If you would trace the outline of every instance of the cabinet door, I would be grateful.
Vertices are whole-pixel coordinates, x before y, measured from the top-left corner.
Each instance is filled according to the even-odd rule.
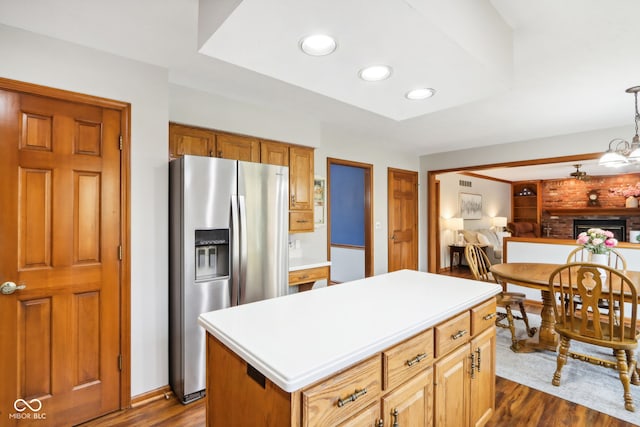
[[[261,163],[284,166],[289,166],[289,146],[286,144],[277,142],[260,140],[260,155]]]
[[[429,426],[433,425],[433,397],[432,393],[433,387],[433,368],[429,369],[417,375],[387,395],[382,400],[382,410],[384,426],[393,426],[396,421],[398,426]]]
[[[475,367],[473,375],[471,376],[470,395],[470,408],[470,426],[483,426],[493,415],[495,407],[495,356],[496,334],[495,327],[488,329],[471,341],[471,350],[474,357],[474,363]]]
[[[314,151],[314,148],[296,147],[290,147],[289,153],[290,194],[290,210],[312,210],[313,204]]]
[[[186,154],[188,155],[211,156],[215,155],[215,133],[209,130],[169,123],[169,153],[170,159],[174,159]]]
[[[469,422],[469,408],[468,399],[470,391],[469,370],[469,345],[466,344],[453,351],[435,364],[435,394],[434,398],[435,402],[434,414],[436,427],[457,426],[467,426]]]
[[[379,402],[376,402],[360,412],[347,420],[339,424],[337,427],[378,427],[378,423],[380,418],[380,406]]]
[[[260,147],[258,139],[243,136],[226,134],[217,134],[216,139],[217,153],[217,157],[229,159],[253,162],[260,162]]]

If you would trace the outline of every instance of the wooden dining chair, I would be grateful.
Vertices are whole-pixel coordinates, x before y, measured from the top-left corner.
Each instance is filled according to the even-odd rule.
[[[496,326],[509,329],[511,333],[512,341],[511,350],[517,352],[521,349],[517,338],[514,320],[522,320],[525,324],[528,336],[532,337],[538,328],[530,328],[524,305],[526,297],[524,293],[505,292],[503,284],[503,292],[497,296],[497,305],[506,311],[497,313],[496,322]],[[465,247],[465,257],[475,280],[477,280],[494,283],[498,283],[490,271],[491,263],[487,255],[480,245],[470,244]],[[513,314],[512,307],[519,309],[521,316],[517,316]],[[502,323],[506,319],[507,324]]]
[[[640,381],[636,369],[637,363],[635,354],[638,344],[637,311],[639,306],[635,303],[624,305],[625,295],[631,301],[637,301],[637,292],[633,283],[622,271],[606,266],[589,263],[569,263],[554,270],[549,277],[549,292],[558,293],[562,302],[568,298],[570,302],[578,295],[582,303],[575,309],[569,309],[563,304],[553,306],[556,320],[555,330],[561,339],[557,360],[557,367],[552,380],[554,386],[560,386],[561,372],[569,357],[597,365],[616,369],[623,386],[625,407],[629,411],[635,410],[629,384],[640,385]],[[578,341],[601,347],[612,349],[616,360],[607,360],[602,357],[570,351],[571,340]],[[614,310],[601,310],[598,300],[606,300],[610,307],[619,306],[620,322],[615,321]],[[602,271],[607,276],[601,276]]]
[[[611,249],[607,254],[607,265],[615,269],[625,271],[627,270],[627,262],[620,252],[614,249]],[[571,251],[567,257],[566,263],[580,262],[585,263],[591,262],[591,254],[588,250],[581,246],[579,246]],[[609,309],[606,300],[601,300],[597,303],[601,309]],[[574,309],[581,304],[580,296],[576,296],[573,301]],[[617,320],[617,313],[619,309],[617,306],[614,306],[614,320]],[[564,304],[568,306],[570,301],[565,299]]]

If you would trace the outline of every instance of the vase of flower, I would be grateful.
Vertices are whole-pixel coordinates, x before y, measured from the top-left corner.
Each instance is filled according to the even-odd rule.
[[[626,208],[638,208],[639,204],[638,200],[637,198],[632,196],[628,196],[625,201],[625,204]]]
[[[590,262],[594,264],[598,264],[607,266],[609,258],[608,255],[611,249],[617,245],[618,241],[614,238],[614,234],[610,231],[597,228],[593,228],[579,234],[576,243],[581,244],[590,254]],[[601,279],[603,286],[606,281],[607,275],[605,270],[599,269]]]
[[[603,265],[608,265],[608,258],[607,254],[592,253],[591,256],[591,263]]]

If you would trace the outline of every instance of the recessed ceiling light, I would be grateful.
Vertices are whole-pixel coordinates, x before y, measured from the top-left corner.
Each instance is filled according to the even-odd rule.
[[[418,88],[420,89],[415,89],[410,91],[405,94],[406,98],[410,100],[421,100],[426,99],[431,97],[435,94],[435,90],[431,88]]]
[[[360,70],[359,75],[361,79],[372,82],[384,80],[388,78],[391,74],[392,68],[386,65],[374,65]]]
[[[330,54],[336,49],[337,45],[335,39],[327,35],[321,34],[314,34],[316,35],[311,35],[304,38],[300,41],[300,47],[302,51],[309,55],[316,56],[322,56]]]

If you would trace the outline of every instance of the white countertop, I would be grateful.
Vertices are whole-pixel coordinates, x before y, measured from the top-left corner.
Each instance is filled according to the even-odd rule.
[[[293,257],[289,259],[289,271],[295,271],[319,267],[330,266],[332,262],[328,261],[319,261],[315,259],[311,259],[302,257]]]
[[[402,270],[347,283],[202,314],[198,317],[200,325],[285,391],[293,392],[368,357],[459,313],[501,292],[499,285],[448,276],[406,270]]]

